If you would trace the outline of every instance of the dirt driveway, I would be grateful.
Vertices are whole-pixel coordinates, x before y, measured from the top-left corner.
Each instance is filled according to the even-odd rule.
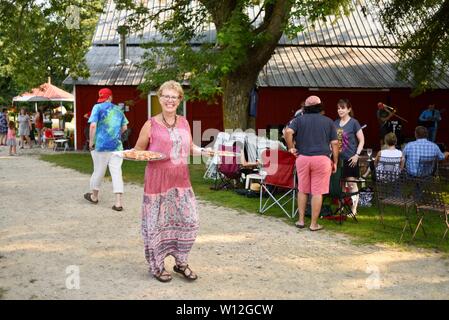
[[[348,299],[352,298],[375,299],[449,299],[449,262],[439,254],[424,250],[407,251],[385,246],[355,246],[346,237],[325,231],[314,233],[289,226],[278,219],[251,214],[244,214],[202,201],[198,202],[201,224],[200,233],[190,255],[190,264],[200,277],[195,283],[188,283],[176,276],[166,285],[149,277],[140,234],[140,212],[142,186],[125,185],[125,212],[115,212],[110,209],[113,199],[111,183],[105,182],[99,205],[90,205],[81,195],[88,190],[89,176],[51,165],[31,155],[9,157],[4,146],[0,151],[0,294],[3,299],[321,299]],[[169,259],[167,266],[170,271],[174,261]]]

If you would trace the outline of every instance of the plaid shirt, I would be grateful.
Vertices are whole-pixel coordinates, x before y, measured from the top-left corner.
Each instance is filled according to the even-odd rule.
[[[418,174],[418,170],[420,157],[438,157],[440,161],[444,159],[444,155],[436,144],[425,139],[417,139],[416,141],[408,143],[403,150],[403,154],[405,158],[405,164],[407,171],[410,175],[417,176]]]

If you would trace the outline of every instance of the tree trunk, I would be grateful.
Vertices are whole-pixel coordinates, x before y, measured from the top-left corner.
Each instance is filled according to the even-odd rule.
[[[245,130],[248,128],[249,120],[249,111],[250,93],[256,81],[259,70],[257,70],[255,74],[244,74],[243,77],[241,73],[231,75],[223,80],[223,118],[224,129],[240,129]]]
[[[251,90],[255,84],[259,73],[272,55],[284,30],[285,25],[288,20],[293,1],[289,0],[275,0],[273,1],[266,1],[265,8],[265,15],[262,23],[253,33],[254,37],[259,36],[267,39],[263,42],[258,41],[240,44],[246,48],[246,59],[241,60],[239,67],[233,73],[229,74],[222,80],[223,94],[223,123],[225,129],[235,129],[239,128],[246,130],[249,124],[255,121],[249,121],[249,114],[248,110]],[[207,1],[201,1],[212,14],[213,20],[218,34],[223,25],[230,20],[233,12],[240,2],[235,0]]]

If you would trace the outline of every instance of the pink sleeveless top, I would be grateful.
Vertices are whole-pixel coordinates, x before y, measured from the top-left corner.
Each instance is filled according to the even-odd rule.
[[[190,127],[187,120],[184,117],[178,116],[176,128],[170,129],[159,123],[153,118],[148,119],[151,121],[150,140],[148,150],[162,153],[167,157],[163,160],[157,161],[149,161],[145,173],[144,192],[147,194],[156,194],[165,193],[169,190],[175,188],[179,188],[183,189],[191,187],[188,165],[190,152],[191,140]]]
[[[9,128],[8,127],[7,135],[7,139],[15,139],[16,137],[16,133],[15,129],[13,130]]]

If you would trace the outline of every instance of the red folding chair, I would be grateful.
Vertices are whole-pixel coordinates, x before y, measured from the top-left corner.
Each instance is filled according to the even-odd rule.
[[[218,174],[215,180],[214,186],[210,189],[216,190],[234,188],[234,184],[238,183],[241,177],[240,166],[240,159],[239,155],[240,151],[240,147],[235,143],[231,146],[221,145],[218,150],[228,152],[235,154],[236,155],[232,157],[226,156],[220,156],[218,167]]]
[[[297,210],[295,208],[297,188],[296,181],[296,174],[295,165],[296,157],[290,153],[285,151],[274,149],[275,150],[269,149],[263,151],[261,155],[262,165],[262,170],[266,177],[261,181],[260,196],[260,201],[259,212],[263,213],[275,205],[279,206],[284,213],[290,218],[293,218],[296,214]],[[262,194],[267,193],[268,197],[263,204]],[[291,212],[287,212],[287,208],[291,204]]]

